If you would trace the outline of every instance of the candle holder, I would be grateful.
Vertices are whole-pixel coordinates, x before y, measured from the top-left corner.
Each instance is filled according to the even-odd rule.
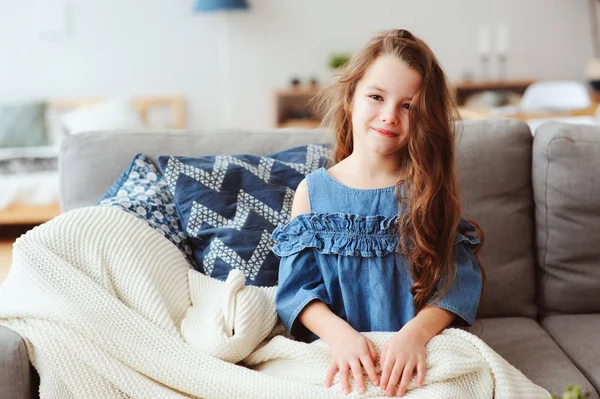
[[[487,54],[480,54],[481,74],[482,80],[489,80],[490,76],[489,70],[489,66],[490,56]]]
[[[498,63],[498,70],[499,80],[505,80],[507,76],[507,58],[508,58],[506,53],[500,53],[497,55]]]

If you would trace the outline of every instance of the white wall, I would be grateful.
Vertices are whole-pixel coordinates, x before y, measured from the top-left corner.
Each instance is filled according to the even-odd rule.
[[[451,79],[459,79],[466,70],[478,73],[477,42],[478,25],[485,24],[494,27],[504,22],[510,26],[508,76],[544,79],[584,79],[584,65],[592,56],[586,0],[297,0],[249,0],[252,9],[247,13],[232,13],[225,19],[222,15],[196,14],[192,12],[193,0],[62,0],[69,3],[72,11],[70,34],[61,40],[41,40],[36,33],[33,15],[40,2],[57,0],[0,0],[0,101],[47,97],[73,97],[168,94],[181,94],[188,101],[188,123],[191,128],[221,127],[222,115],[220,103],[221,87],[217,62],[220,22],[227,22],[230,47],[230,105],[233,112],[232,127],[267,128],[272,124],[272,90],[285,85],[293,74],[305,78],[316,74],[323,82],[330,77],[325,61],[331,51],[356,51],[374,31],[389,28],[407,28],[428,42],[441,61]]]

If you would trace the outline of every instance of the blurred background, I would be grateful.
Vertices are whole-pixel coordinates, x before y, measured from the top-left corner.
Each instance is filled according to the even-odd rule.
[[[246,0],[247,9],[198,10],[194,0],[0,0],[0,102],[31,100],[101,97],[105,98],[168,95],[182,96],[186,106],[185,126],[192,128],[235,127],[256,129],[274,126],[273,96],[276,90],[286,88],[295,76],[304,84],[314,77],[323,85],[331,79],[330,55],[355,52],[377,31],[392,28],[405,28],[424,39],[436,53],[451,81],[457,83],[467,80],[586,80],[586,66],[595,56],[592,42],[588,0],[424,0],[411,2],[394,0]],[[484,53],[489,57],[487,69],[481,64]],[[504,72],[498,57],[506,57]],[[219,52],[228,53],[222,59]],[[228,106],[229,115],[222,108]]]
[[[600,82],[600,50],[598,28],[599,0],[423,0],[410,2],[395,0],[180,0],[0,0],[0,225],[0,263],[8,257],[15,235],[58,214],[57,148],[67,135],[96,130],[189,129],[196,131],[221,128],[268,129],[279,127],[317,127],[319,122],[306,106],[311,97],[332,82],[347,58],[364,45],[374,32],[392,28],[406,28],[429,43],[444,67],[464,120],[506,116],[522,119],[533,128],[550,118],[580,123],[597,123],[596,109],[600,98],[594,90]]]

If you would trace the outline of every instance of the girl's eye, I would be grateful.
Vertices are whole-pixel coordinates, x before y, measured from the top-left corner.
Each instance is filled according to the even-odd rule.
[[[410,104],[403,104],[402,107],[406,109],[410,109]]]
[[[372,100],[373,99],[377,101],[380,101],[384,99],[379,95],[371,95],[369,96]]]

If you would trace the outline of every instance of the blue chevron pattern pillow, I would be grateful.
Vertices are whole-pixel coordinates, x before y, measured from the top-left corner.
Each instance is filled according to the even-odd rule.
[[[195,157],[158,156],[158,164],[166,180],[173,198],[185,232],[192,242],[194,254],[201,272],[224,281],[232,269],[242,270],[245,275],[248,285],[273,286],[277,284],[279,260],[271,251],[273,244],[271,234],[277,225],[288,221],[291,213],[291,207],[296,187],[306,175],[327,163],[330,149],[327,145],[314,144],[308,146],[298,147],[266,156],[246,155],[226,155]]]
[[[143,154],[137,154],[126,171],[121,175],[97,204],[98,206],[113,207],[120,207],[125,211],[132,214],[148,223],[148,225],[163,235],[178,247],[192,267],[197,268],[196,261],[193,255],[191,244],[181,228],[180,223],[175,207],[173,199],[170,193],[166,182],[150,158]]]

